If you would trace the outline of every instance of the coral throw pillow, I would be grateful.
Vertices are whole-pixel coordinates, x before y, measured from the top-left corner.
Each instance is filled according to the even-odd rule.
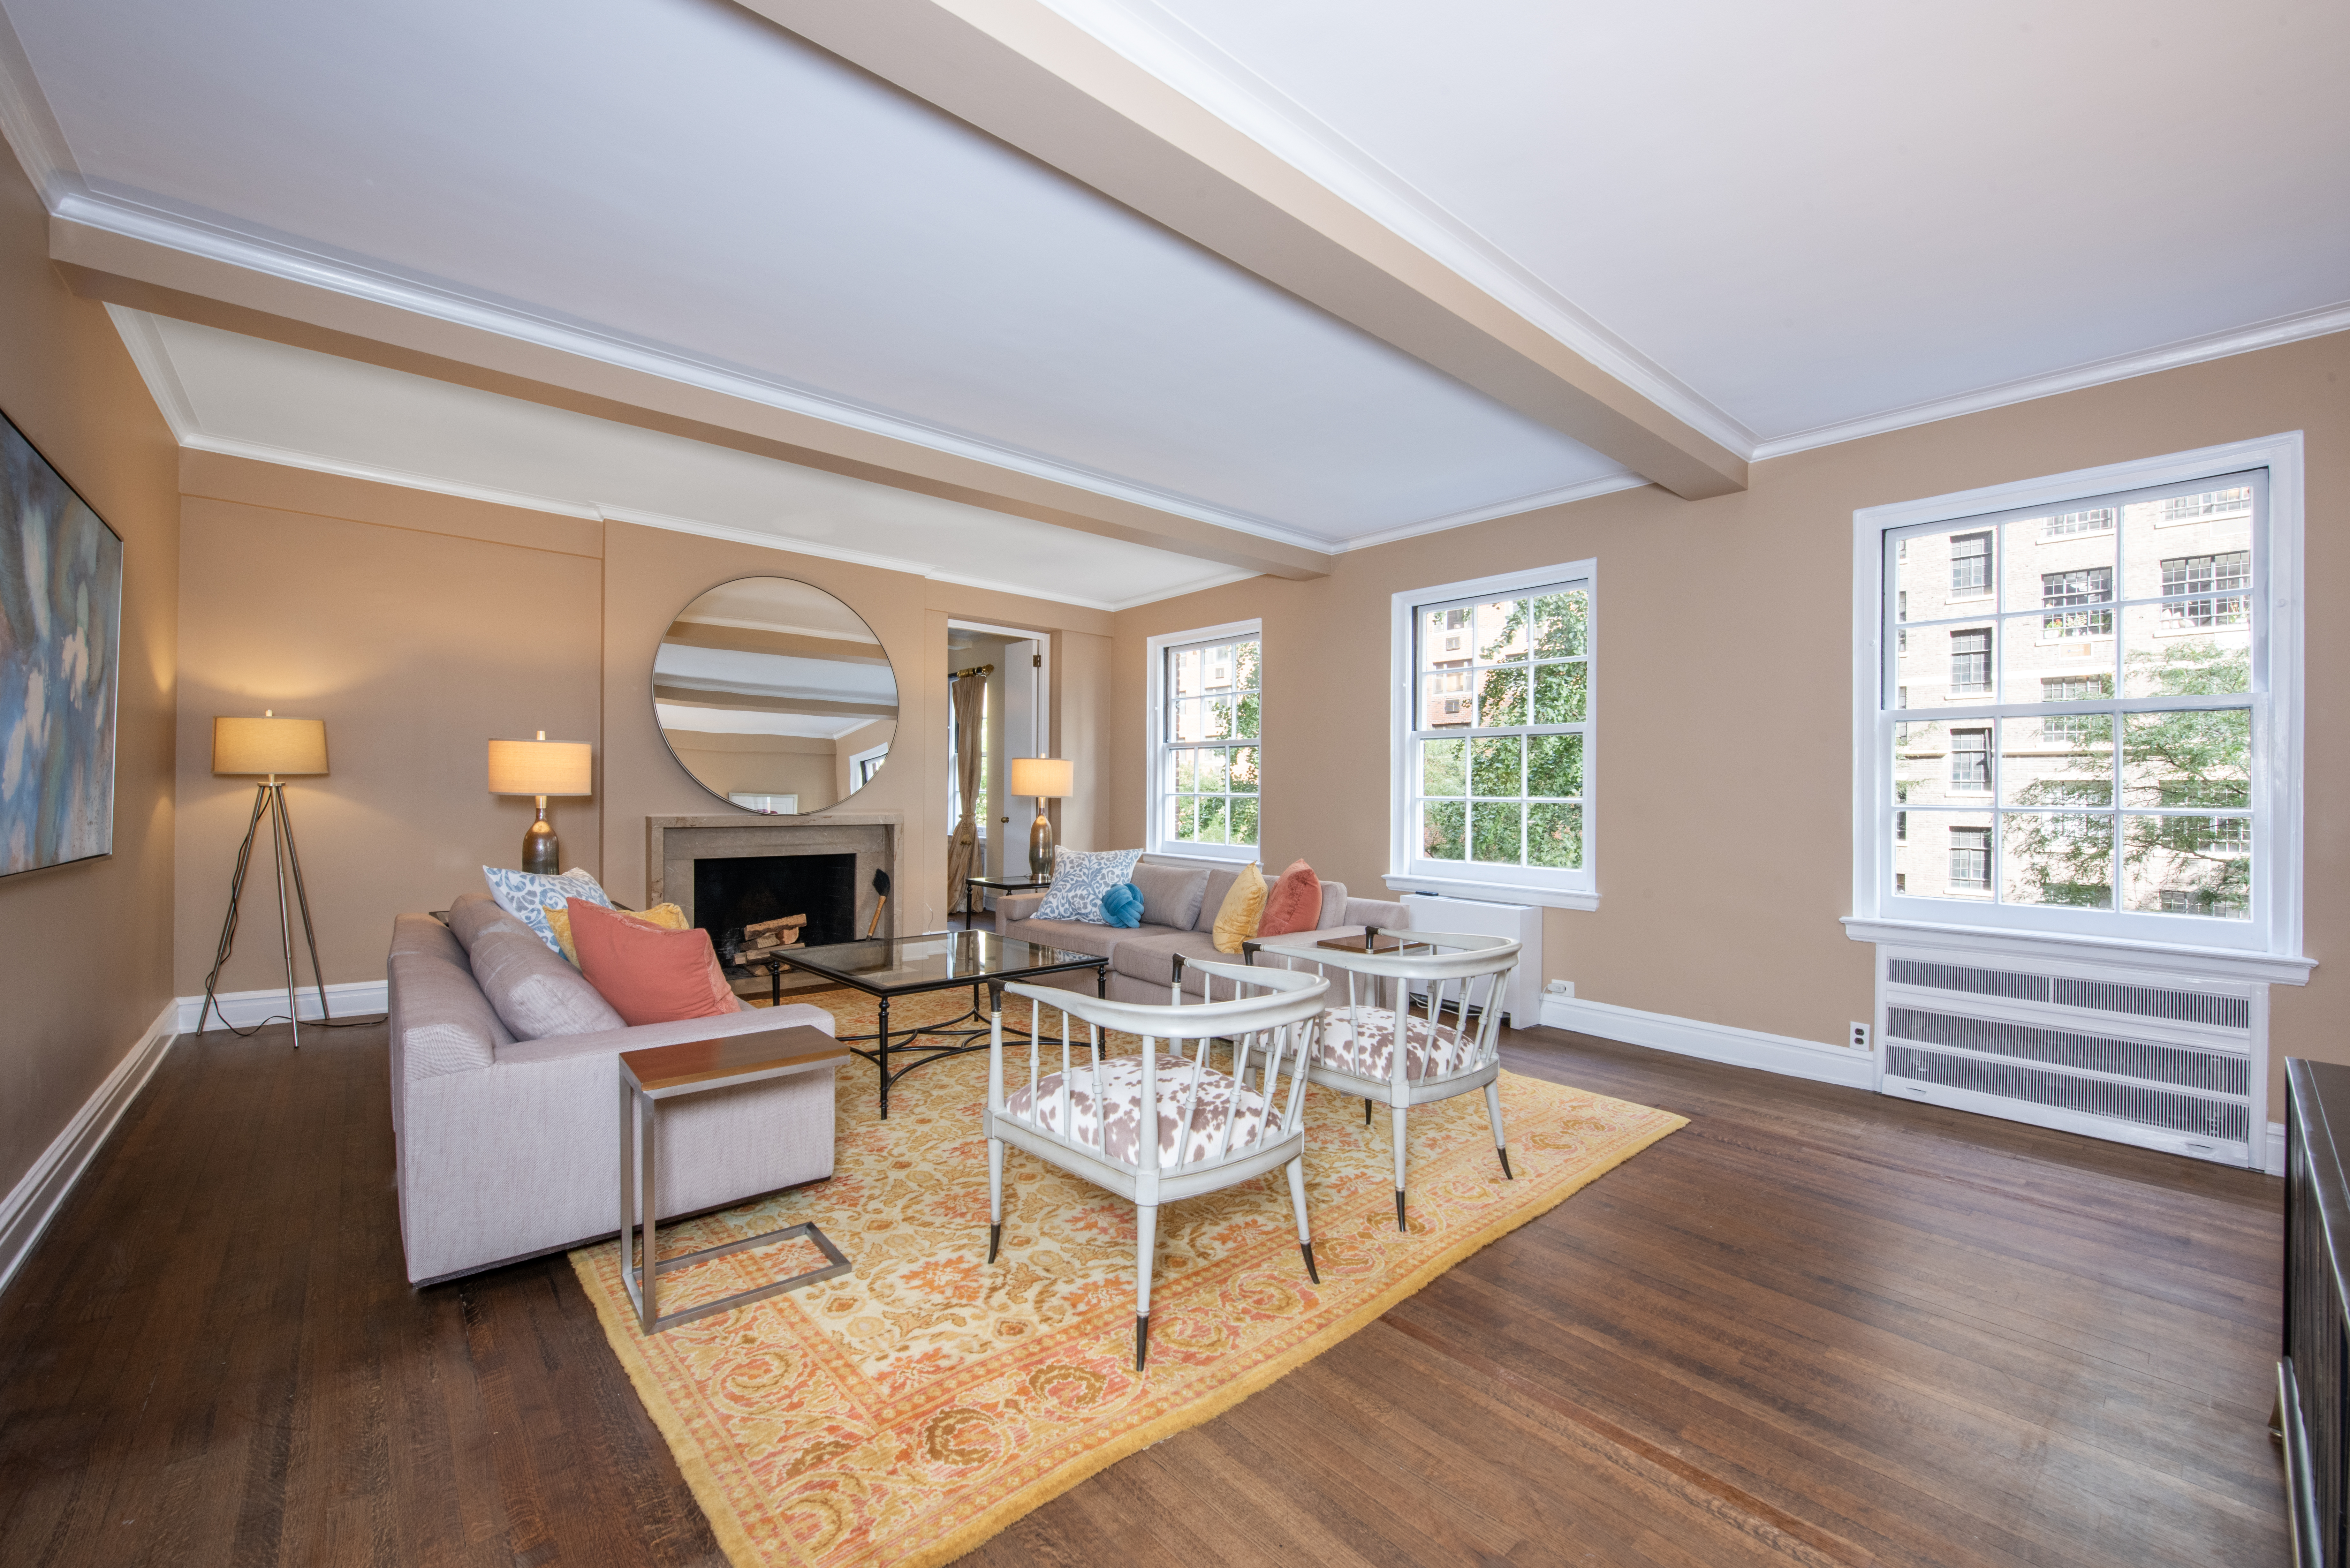
[[[1315,929],[1319,925],[1323,897],[1318,877],[1305,860],[1293,861],[1282,873],[1266,899],[1256,933],[1260,937],[1270,937]]]
[[[1243,942],[1255,937],[1267,896],[1267,887],[1259,867],[1253,862],[1241,872],[1230,888],[1213,923],[1213,944],[1218,951],[1229,954],[1240,954]]]
[[[579,898],[572,898],[567,908],[582,974],[629,1026],[735,1013],[740,1009],[723,977],[707,932],[701,929],[666,930]]]

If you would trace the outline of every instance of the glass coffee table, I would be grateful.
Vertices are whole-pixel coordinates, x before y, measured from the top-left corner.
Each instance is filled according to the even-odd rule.
[[[1003,983],[1059,972],[1093,968],[1098,994],[1106,994],[1107,959],[1001,937],[991,931],[951,930],[903,938],[875,939],[788,950],[788,966],[863,992],[878,1000],[878,1033],[840,1037],[840,1043],[878,1065],[880,1116],[887,1119],[891,1084],[933,1061],[987,1049]],[[940,1023],[893,1032],[889,1016],[892,998],[964,987],[972,990],[972,1006],[967,1012]],[[916,1044],[925,1037],[952,1044]],[[983,985],[989,992],[983,1011],[979,992]],[[892,1070],[893,1054],[904,1062]]]

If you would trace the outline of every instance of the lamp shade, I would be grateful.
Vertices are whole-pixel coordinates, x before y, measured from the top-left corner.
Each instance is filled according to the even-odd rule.
[[[1073,763],[1070,760],[1045,758],[1015,758],[1011,761],[1009,794],[1015,796],[1066,797],[1073,794]]]
[[[214,719],[212,772],[224,775],[316,775],[328,773],[326,731],[323,720],[267,717],[259,718],[222,716]]]
[[[488,742],[488,788],[491,793],[505,794],[583,796],[592,794],[592,747],[587,742],[494,740]]]

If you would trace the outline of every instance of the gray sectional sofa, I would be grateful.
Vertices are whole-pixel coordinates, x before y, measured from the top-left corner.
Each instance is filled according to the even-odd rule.
[[[1176,957],[1235,962],[1234,955],[1219,954],[1211,933],[1216,915],[1239,870],[1210,867],[1149,857],[1137,867],[1133,880],[1146,899],[1140,926],[1120,928],[1033,918],[1045,894],[1014,894],[996,899],[998,929],[1004,936],[1108,958],[1107,994],[1112,1000],[1148,1003],[1169,1001]],[[1367,926],[1398,930],[1409,926],[1408,909],[1403,903],[1350,898],[1344,884],[1326,880],[1316,937],[1359,932]],[[1037,983],[1089,991],[1095,982],[1091,971],[1044,977]],[[1200,973],[1187,969],[1183,982],[1187,995],[1201,994]]]
[[[398,916],[388,965],[391,1087],[400,1225],[410,1281],[426,1284],[617,1233],[619,1184],[618,1054],[623,1051],[805,1024],[832,1033],[833,1018],[812,1005],[743,1010],[733,1015],[628,1027],[561,956],[484,895],[466,895],[441,919],[421,913]],[[657,1188],[662,1218],[698,1212],[833,1174],[835,1064],[825,1063],[780,1079],[682,1098],[662,1107]]]

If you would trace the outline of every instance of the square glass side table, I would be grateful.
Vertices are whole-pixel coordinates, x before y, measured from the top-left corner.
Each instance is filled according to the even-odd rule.
[[[848,1272],[852,1263],[813,1222],[790,1226],[667,1259],[657,1260],[658,1105],[665,1099],[829,1068],[851,1052],[825,1033],[804,1025],[629,1052],[619,1054],[620,1192],[620,1233],[624,1280],[642,1333],[651,1334]],[[657,1284],[660,1273],[752,1248],[804,1237],[827,1258],[827,1265],[664,1316],[657,1309]]]
[[[962,913],[965,929],[972,929],[979,890],[1010,894],[1049,889],[1052,882],[1051,876],[1033,876],[990,877],[980,876],[966,877],[964,908]]]

